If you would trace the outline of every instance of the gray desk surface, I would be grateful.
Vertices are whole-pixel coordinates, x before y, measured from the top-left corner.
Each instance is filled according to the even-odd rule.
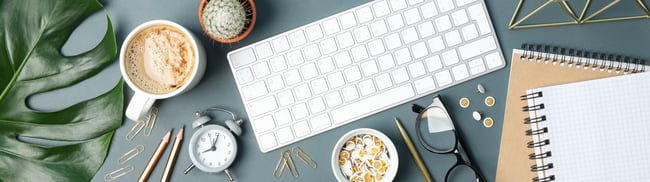
[[[258,22],[249,37],[238,43],[225,45],[211,41],[202,32],[198,23],[197,12],[199,0],[112,0],[102,2],[114,25],[119,48],[129,31],[141,23],[155,19],[165,19],[175,21],[199,35],[208,53],[208,68],[200,84],[185,94],[158,102],[160,113],[152,135],[147,137],[140,135],[130,142],[125,140],[125,135],[134,124],[126,119],[114,135],[106,161],[92,181],[102,181],[105,174],[118,168],[116,160],[131,148],[139,144],[145,145],[145,152],[130,162],[136,169],[119,180],[134,181],[139,175],[162,137],[169,129],[174,128],[174,134],[182,125],[186,128],[185,141],[173,172],[172,181],[227,181],[225,174],[208,174],[195,170],[186,175],[181,172],[190,164],[188,153],[188,140],[194,130],[190,126],[194,112],[212,106],[218,106],[231,109],[241,116],[246,115],[231,72],[228,67],[225,55],[229,51],[309,22],[366,2],[368,0],[257,0]],[[614,53],[650,59],[647,49],[650,38],[650,20],[636,20],[619,22],[517,30],[508,30],[507,25],[518,1],[487,0],[487,5],[508,65],[506,68],[439,92],[450,111],[472,158],[488,181],[494,181],[500,142],[503,113],[512,48],[519,47],[522,43],[533,42]],[[421,98],[288,146],[299,146],[312,156],[319,165],[317,169],[311,169],[299,163],[300,181],[334,181],[330,165],[331,149],[341,135],[353,129],[366,127],[380,130],[390,137],[397,146],[400,160],[399,169],[396,181],[423,181],[391,118],[399,117],[410,133],[414,134],[413,124],[415,116],[410,110],[410,104],[430,104],[431,96]],[[288,174],[277,180],[271,176],[279,155],[279,150],[268,153],[260,153],[249,123],[244,123],[244,135],[239,139],[240,150],[232,170],[237,181],[294,181]],[[43,109],[51,109],[102,93],[113,86],[120,77],[117,60],[113,65],[95,77],[67,90],[35,96],[30,102]],[[64,53],[73,54],[93,46],[100,39],[106,27],[103,12],[99,12],[83,23],[63,50]],[[426,152],[420,145],[416,145],[436,181],[442,181],[444,174],[455,159],[449,155],[439,155]],[[495,96],[497,102],[494,107],[487,107],[482,104],[473,104],[469,109],[462,109],[456,104],[461,97],[469,97],[474,103],[478,103],[486,96],[474,93],[477,83],[485,84],[487,95]],[[470,118],[475,109],[495,119],[493,128],[486,128]],[[159,180],[169,151],[170,146],[153,172],[151,180]],[[125,86],[125,98],[129,99],[133,92]],[[618,12],[632,12],[631,8],[624,8]]]

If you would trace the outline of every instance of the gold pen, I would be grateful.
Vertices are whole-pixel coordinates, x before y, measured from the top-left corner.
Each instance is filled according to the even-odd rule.
[[[143,172],[138,180],[138,182],[144,182],[146,181],[153,170],[159,159],[160,158],[169,142],[172,130],[170,130],[163,138],[158,146],[156,150],[145,167]]]
[[[183,139],[184,127],[181,127],[181,128],[176,136],[172,146],[171,151],[166,164],[161,181],[161,182],[165,182],[169,181],[170,176],[176,160],[180,147],[181,143]]]
[[[428,170],[423,162],[420,157],[408,134],[401,124],[399,120],[395,117],[395,122],[398,128],[403,139],[416,163],[426,182],[431,182],[433,181],[428,171]]]

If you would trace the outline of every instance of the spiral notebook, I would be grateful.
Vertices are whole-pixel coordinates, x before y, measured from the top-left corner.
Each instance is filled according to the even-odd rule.
[[[650,156],[648,152],[650,148],[650,111],[650,73],[640,73],[624,76],[600,79],[561,85],[531,89],[527,90],[522,99],[526,99],[528,103],[523,109],[529,114],[528,122],[531,129],[525,132],[533,138],[528,146],[533,148],[535,152],[530,157],[535,159],[535,163],[530,169],[537,171],[536,181],[600,181],[608,179],[619,181],[647,181],[650,177]]]
[[[537,172],[532,172],[531,166],[535,165],[535,160],[529,160],[529,154],[534,153],[533,149],[527,147],[527,143],[532,140],[530,136],[525,135],[525,131],[530,129],[530,125],[523,124],[524,118],[528,117],[528,112],[522,112],[522,107],[527,105],[526,100],[521,100],[520,96],[525,94],[527,89],[582,81],[640,72],[645,70],[641,60],[620,56],[548,46],[528,44],[513,50],[509,84],[506,98],[505,109],[499,155],[497,168],[496,181],[529,181],[537,176]]]

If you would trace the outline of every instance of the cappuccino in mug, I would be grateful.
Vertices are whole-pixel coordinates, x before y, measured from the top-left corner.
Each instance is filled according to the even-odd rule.
[[[142,90],[151,94],[165,94],[173,92],[187,82],[193,73],[196,57],[194,52],[195,48],[192,40],[179,29],[166,25],[155,25],[147,28],[137,33],[127,44],[123,59],[126,73],[133,84]]]

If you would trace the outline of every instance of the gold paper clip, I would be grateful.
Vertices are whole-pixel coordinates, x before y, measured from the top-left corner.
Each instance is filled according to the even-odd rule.
[[[157,107],[153,106],[150,111],[147,117],[147,121],[145,126],[144,135],[146,136],[150,136],[151,134],[152,129],[153,129],[157,119],[157,117],[159,110]]]
[[[144,150],[144,146],[142,145],[137,145],[137,146],[131,149],[120,157],[117,161],[118,165],[119,163],[120,165],[125,163],[142,153]]]
[[[132,141],[139,132],[144,128],[145,124],[146,123],[142,120],[138,120],[135,124],[129,131],[125,137],[127,141]]]
[[[293,177],[293,178],[297,179],[299,176],[299,174],[295,164],[292,158],[291,157],[291,151],[287,150],[285,150],[282,155],[285,161],[285,166],[286,164],[288,168],[290,173]]]
[[[276,165],[275,169],[273,173],[273,176],[276,178],[280,178],[282,175],[286,165],[286,161],[283,156],[284,152],[283,151],[280,155],[280,159],[279,159],[277,164]]]
[[[317,168],[317,163],[305,152],[299,147],[293,147],[292,151],[298,158],[299,159],[308,166],[314,169]]]
[[[133,165],[129,165],[125,166],[116,170],[105,175],[105,178],[104,178],[106,182],[112,181],[125,175],[134,170],[134,169]]]

